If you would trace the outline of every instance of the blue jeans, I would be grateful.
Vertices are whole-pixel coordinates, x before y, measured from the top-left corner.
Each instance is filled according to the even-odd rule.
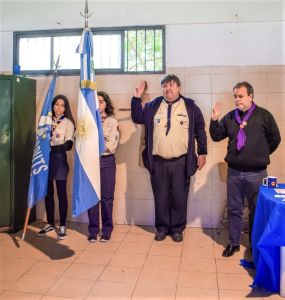
[[[228,209],[227,207],[228,217],[228,228],[229,238],[230,244],[236,246],[240,245],[240,241],[242,228],[244,202],[246,198],[248,202],[249,216],[249,239],[251,242],[251,233],[253,225],[254,215],[259,188],[262,183],[262,179],[268,175],[266,170],[257,171],[253,172],[242,172],[228,167],[227,190],[227,201]]]

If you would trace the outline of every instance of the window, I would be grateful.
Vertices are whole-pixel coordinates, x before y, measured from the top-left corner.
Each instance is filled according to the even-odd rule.
[[[94,66],[96,74],[124,73],[165,73],[165,30],[164,26],[149,26],[147,27],[102,28],[92,29],[93,36],[94,58]],[[59,71],[60,75],[72,75],[79,74],[80,62],[79,55],[75,52],[80,40],[82,29],[73,29],[71,30],[62,30],[17,32],[14,33],[14,56],[13,63],[20,65],[22,74],[33,75],[47,75],[52,73],[54,69],[54,62],[60,54]]]

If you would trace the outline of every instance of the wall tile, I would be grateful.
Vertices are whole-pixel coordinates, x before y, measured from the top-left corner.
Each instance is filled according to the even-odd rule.
[[[231,74],[225,74],[213,73],[212,76],[212,92],[215,93],[230,93],[235,85],[238,81],[238,75],[237,73]]]
[[[268,93],[267,96],[266,103],[266,108],[272,113],[274,117],[277,122],[281,121],[285,121],[285,93]]]
[[[211,73],[207,73],[201,74],[193,73],[188,71],[185,75],[185,92],[188,93],[211,93],[212,87],[211,77]]]
[[[253,74],[249,73],[239,72],[238,82],[246,81],[250,83],[253,86],[255,93],[262,93],[266,92],[266,75],[264,74]]]
[[[196,105],[199,107],[202,113],[205,120],[209,121],[211,118],[211,109],[212,111],[211,102],[211,94],[204,94],[200,93],[200,94],[195,93],[191,93],[187,94],[187,93],[183,96],[188,97],[194,100]]]
[[[266,82],[267,92],[285,92],[285,72],[281,73],[277,73],[267,74]]]

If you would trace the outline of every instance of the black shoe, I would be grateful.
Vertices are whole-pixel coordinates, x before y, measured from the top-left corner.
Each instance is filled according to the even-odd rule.
[[[55,231],[55,226],[48,224],[44,226],[45,227],[41,229],[37,234],[37,236],[43,236],[47,234],[48,232]]]
[[[167,233],[163,232],[160,231],[156,233],[154,239],[157,241],[162,241],[166,238],[166,234]]]
[[[231,256],[236,252],[240,251],[240,246],[234,246],[230,244],[229,244],[223,252],[222,255],[224,257],[229,257]]]
[[[57,236],[58,239],[61,240],[66,239],[67,237],[67,235],[66,226],[60,226],[59,229]]]
[[[171,237],[174,242],[182,242],[183,240],[183,234],[179,232],[174,232],[176,233],[172,233]]]
[[[102,234],[101,239],[100,237],[100,242],[106,242],[110,240],[111,236],[111,234]]]
[[[97,240],[97,235],[89,235],[87,239],[90,243],[95,243]]]

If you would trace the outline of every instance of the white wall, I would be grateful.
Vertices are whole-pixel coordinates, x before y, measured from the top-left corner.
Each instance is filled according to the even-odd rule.
[[[269,65],[281,65],[285,64],[285,49],[284,45],[285,37],[285,22],[258,22],[254,23],[237,23],[195,24],[173,25],[167,26],[167,36],[166,40],[167,64],[168,67],[200,66],[218,66]]]
[[[88,24],[92,27],[166,24],[166,52],[167,66],[171,67],[192,66],[267,65],[280,65],[285,64],[284,50],[285,8],[284,1],[158,1],[154,2],[146,1],[89,1],[89,9],[93,14]],[[78,28],[83,26],[83,19],[78,12],[84,11],[84,1],[25,1],[1,0],[2,10],[0,33],[0,71],[8,71],[12,69],[13,45],[13,31],[70,28]]]

